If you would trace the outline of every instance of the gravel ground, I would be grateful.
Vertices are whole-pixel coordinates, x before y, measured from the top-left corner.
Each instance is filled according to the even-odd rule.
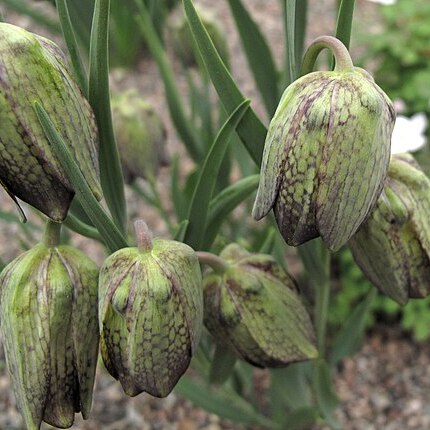
[[[430,428],[430,346],[426,344],[417,344],[396,328],[377,327],[373,333],[369,334],[361,351],[354,356],[343,361],[335,376],[337,392],[342,401],[337,414],[344,430],[393,430],[416,429],[424,430]],[[124,396],[119,384],[109,377],[101,364],[98,370],[92,416],[86,423],[78,417],[73,428],[77,430],[146,430],[243,429],[246,427],[229,423],[205,412],[173,394],[162,401],[143,394],[131,400]],[[164,92],[155,65],[150,61],[144,60],[139,64],[137,74],[131,75],[116,71],[113,77],[114,86],[121,90],[130,86],[137,86],[164,116],[168,129],[168,145],[173,153],[181,150],[167,114],[164,98]],[[251,77],[227,6],[224,1],[201,0],[195,2],[213,8],[226,29],[231,54],[233,73],[244,93],[253,100],[254,107],[264,117],[260,100]],[[281,10],[279,0],[243,0],[261,26],[275,52],[275,59],[279,66],[282,62],[282,45],[284,37],[280,20]],[[2,355],[0,353],[0,430],[23,430],[22,420],[16,410]],[[311,0],[310,7],[308,40],[322,34],[331,34],[334,27],[334,0]],[[166,235],[166,229],[155,213],[127,192],[131,219],[143,214],[156,234]],[[19,253],[18,241],[14,240],[20,232],[19,227],[0,224],[0,240],[9,246],[0,246],[0,257],[8,261]],[[363,0],[357,0],[358,22],[364,25],[356,25],[357,32],[378,27],[378,21],[373,19],[378,7]],[[87,252],[100,264],[103,259],[103,250],[87,240],[79,237],[73,237],[74,244]],[[168,171],[163,171],[159,180],[161,191],[165,193],[168,186]],[[1,208],[13,210],[13,207],[0,190]],[[21,26],[35,28],[28,20],[19,18]],[[185,93],[185,79],[178,74],[178,83]],[[259,380],[267,381],[267,374],[261,371]],[[184,161],[184,170],[190,168],[190,164]],[[38,218],[31,217],[36,223]],[[11,23],[14,17],[11,13]]]

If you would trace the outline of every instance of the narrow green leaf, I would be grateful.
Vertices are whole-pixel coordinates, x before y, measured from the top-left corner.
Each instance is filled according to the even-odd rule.
[[[185,237],[185,242],[195,249],[200,251],[205,231],[207,216],[210,201],[217,181],[219,170],[232,134],[243,117],[249,106],[250,101],[245,99],[233,112],[219,132],[205,159],[202,167],[200,171],[198,180],[194,191],[187,218],[189,222]]]
[[[184,220],[180,222],[180,223],[177,227],[176,231],[173,235],[173,239],[180,242],[184,242],[185,233],[189,222],[188,220]]]
[[[241,0],[228,0],[229,5],[233,14],[241,39],[247,59],[254,77],[255,82],[262,96],[269,117],[273,115],[279,102],[278,79],[278,75],[271,51],[264,36],[261,32],[259,27],[252,18]]]
[[[214,384],[218,384],[220,385],[227,381],[232,374],[237,360],[237,356],[232,352],[223,346],[217,344],[215,347],[215,351],[213,357],[211,361],[211,365],[209,377],[209,382]]]
[[[243,397],[249,399],[250,403],[256,404],[256,397],[254,381],[254,373],[255,367],[242,360],[238,360],[236,364],[234,372],[231,379],[232,387],[236,393]]]
[[[246,148],[242,143],[239,136],[236,134],[233,138],[233,143],[231,146],[231,155],[235,162],[238,166],[240,171],[241,177],[246,177],[250,176],[259,172],[261,166],[257,166],[254,162]],[[225,115],[225,110],[221,105],[220,107],[222,110],[223,115]]]
[[[147,9],[143,3],[136,0],[139,9],[138,24],[144,38],[157,64],[164,83],[169,111],[172,121],[190,156],[196,161],[200,161],[203,155],[196,132],[193,128],[190,120],[185,113],[181,100],[181,96],[175,82],[176,80],[167,58],[164,48],[156,32]]]
[[[345,46],[349,49],[351,37],[352,26],[353,16],[355,4],[355,0],[341,0],[339,11],[337,19],[336,32],[336,38],[342,41]]]
[[[213,242],[217,234],[222,223],[231,211],[232,211],[247,198],[257,189],[259,181],[259,175],[253,175],[242,179],[233,184],[222,191],[211,201],[205,234],[203,249],[209,249]]]
[[[76,78],[83,93],[88,97],[88,78],[81,58],[69,12],[66,0],[56,0],[56,5],[64,38],[66,43]]]
[[[115,139],[112,121],[110,100],[109,83],[108,44],[109,18],[110,0],[95,0],[93,23],[91,33],[89,79],[89,100],[96,117],[100,140],[100,165],[101,183],[108,208],[118,229],[124,234],[126,221],[126,204],[125,200],[123,175]]]
[[[320,282],[329,282],[329,264],[330,256],[321,239],[318,238],[301,245],[297,249],[304,265],[306,275],[317,287]]]
[[[90,45],[91,29],[94,7],[95,0],[87,0],[83,1],[77,0],[66,0],[75,32],[76,35],[86,57],[87,58],[89,57]]]
[[[157,197],[153,196],[151,192],[141,187],[141,185],[136,181],[135,181],[130,185],[134,192],[144,199],[146,203],[147,203],[155,208],[159,208],[158,207]]]
[[[209,374],[210,368],[210,359],[208,343],[208,337],[204,336],[201,340],[198,348],[192,359],[191,368],[194,370],[206,380],[207,380]]]
[[[312,405],[312,397],[309,382],[309,368],[312,364],[307,362],[305,363],[294,363],[283,369],[271,369],[271,376],[270,395],[272,408],[277,405],[277,408],[283,410],[284,414],[286,409],[293,410],[298,409]],[[276,412],[272,409],[272,412]],[[277,414],[279,416],[279,410]]]
[[[308,0],[304,0],[296,1],[294,6],[290,0],[281,0],[283,9],[284,23],[285,44],[284,55],[285,59],[284,72],[284,87],[288,86],[291,82],[297,78],[304,51],[304,42],[306,38]],[[290,51],[291,46],[290,39],[294,41],[293,49],[294,53]],[[291,56],[294,55],[295,60],[295,64],[291,64]],[[293,71],[289,69],[293,67]],[[293,11],[293,5],[295,10]],[[293,12],[295,16],[293,17]]]
[[[304,51],[304,44],[306,39],[307,19],[308,4],[308,0],[301,0],[296,3],[295,31],[295,39],[296,63],[299,69]]]
[[[247,424],[257,424],[265,428],[273,428],[274,424],[267,418],[257,412],[254,407],[243,398],[226,386],[222,386],[217,388],[212,388],[206,384],[189,378],[185,376],[179,382],[175,388],[176,393],[189,399],[196,405],[210,412],[230,420]]]
[[[84,223],[94,227],[94,226],[86,213],[82,207],[79,203],[77,199],[73,199],[69,210],[69,213],[73,214],[74,216]]]
[[[376,295],[376,289],[372,288],[364,300],[357,306],[355,308],[349,317],[344,323],[342,328],[336,336],[334,340],[330,360],[332,366],[338,365],[339,361],[357,351],[363,339],[365,328],[365,324],[374,299]]]
[[[271,254],[273,249],[278,231],[274,227],[270,227],[266,233],[266,236],[264,241],[261,245],[258,251],[259,253],[264,254]]]
[[[231,75],[219,55],[199,17],[195,9],[191,0],[183,0],[186,16],[192,32],[209,75],[220,98],[226,110],[230,114],[241,103],[246,99],[240,91]],[[248,109],[237,129],[238,133],[251,156],[257,165],[260,167],[265,138],[267,131],[265,127],[252,109]]]
[[[318,410],[314,407],[305,407],[295,410],[288,414],[285,418],[285,427],[282,427],[282,429],[295,430],[306,430],[310,428],[312,424],[313,424],[318,420],[319,416]]]
[[[333,390],[331,376],[329,367],[324,359],[318,359],[315,364],[315,369],[314,367],[315,374],[314,378],[315,390],[318,405],[322,415],[327,423],[331,428],[336,430],[341,428],[339,423],[334,416],[334,413],[339,404],[339,400]]]
[[[297,79],[298,73],[298,69],[296,61],[297,60],[296,53],[295,29],[296,21],[296,0],[285,0],[286,37],[287,47],[287,51],[289,71],[289,77],[291,82]]]
[[[190,69],[186,71],[190,103],[189,103],[191,110],[191,118],[195,128],[198,132],[204,144],[203,146],[205,153],[212,143],[213,143],[214,137],[212,118],[212,111],[213,109],[210,94],[210,88],[209,86],[210,82],[204,80],[201,84],[201,88],[195,83],[195,76]]]
[[[61,34],[61,28],[58,22],[52,19],[48,16],[41,12],[37,9],[31,6],[29,6],[27,2],[23,0],[0,0],[0,3],[2,3],[11,9],[21,14],[29,17],[35,22],[43,26],[51,32],[55,34]]]
[[[172,161],[172,166],[170,186],[170,194],[173,204],[175,211],[177,221],[181,221],[184,220],[187,214],[188,205],[184,197],[184,193],[180,185],[180,176],[179,171],[180,169],[179,164],[180,160],[179,156],[175,156]]]
[[[95,198],[75,160],[56,129],[45,110],[38,102],[35,102],[35,109],[39,120],[43,128],[44,132],[61,164],[61,165],[67,176],[75,191],[75,197],[79,202],[101,235],[107,247],[112,252],[128,246],[125,238],[103,209]]]

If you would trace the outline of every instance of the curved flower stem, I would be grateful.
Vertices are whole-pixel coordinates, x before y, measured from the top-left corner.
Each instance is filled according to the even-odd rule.
[[[334,70],[338,72],[350,72],[354,71],[354,66],[348,50],[342,42],[334,37],[330,36],[321,36],[313,41],[309,46],[304,56],[301,71],[301,76],[312,72],[317,58],[320,52],[324,49],[329,49],[333,54],[335,58],[335,66]]]
[[[195,254],[197,254],[199,261],[201,264],[205,264],[211,267],[214,271],[218,273],[222,273],[226,271],[230,267],[228,263],[223,259],[211,253],[202,251],[199,251]]]
[[[75,232],[89,238],[95,239],[103,243],[103,239],[97,229],[87,224],[71,213],[70,212],[64,222],[64,225]]]
[[[48,220],[46,224],[43,240],[43,243],[48,247],[54,247],[59,245],[60,243],[60,237],[62,225],[61,223],[58,223],[51,220]]]
[[[336,38],[341,41],[349,50],[349,43],[350,45],[352,23],[355,4],[355,0],[340,0],[337,20],[336,31]]]

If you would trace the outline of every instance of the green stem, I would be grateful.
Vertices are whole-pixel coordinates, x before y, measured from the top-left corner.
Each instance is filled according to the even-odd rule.
[[[338,13],[336,27],[336,38],[340,40],[346,47],[348,50],[350,45],[353,16],[355,4],[355,0],[338,0]],[[333,69],[335,65],[335,61],[333,57],[331,67]]]
[[[199,251],[196,253],[200,263],[203,264],[209,265],[215,272],[219,273],[223,273],[228,270],[230,266],[229,265],[225,260],[211,253],[202,251]]]
[[[80,234],[83,236],[101,241],[103,240],[100,234],[97,229],[87,224],[71,213],[69,213],[64,223],[67,227],[75,232]]]
[[[312,72],[317,58],[320,52],[324,49],[329,49],[334,55],[336,63],[334,70],[337,72],[354,72],[354,67],[353,62],[347,49],[343,43],[334,37],[330,36],[321,36],[313,41],[309,46],[304,56],[301,72],[302,76],[311,72]]]
[[[60,239],[62,224],[60,223],[55,222],[51,220],[48,220],[46,224],[43,240],[43,243],[48,247],[55,247],[59,245],[60,243]]]
[[[316,327],[318,348],[320,356],[324,356],[326,332],[327,332],[327,326],[328,310],[330,298],[330,254],[320,238],[306,243],[297,248],[305,269],[306,274],[310,284],[315,294],[314,313],[314,322]]]
[[[325,349],[327,326],[328,313],[330,298],[330,283],[329,279],[325,279],[321,284],[315,286],[315,291],[316,295],[315,300],[315,313],[317,342],[319,354],[322,358],[325,353]]]

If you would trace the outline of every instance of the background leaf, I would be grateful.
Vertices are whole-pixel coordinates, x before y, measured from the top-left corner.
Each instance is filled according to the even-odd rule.
[[[250,15],[241,0],[228,0],[229,5],[239,32],[244,50],[257,87],[262,95],[262,98],[269,116],[273,115],[279,102],[278,79],[278,74],[275,63],[272,56],[272,53],[264,37],[259,28]]]
[[[95,0],[93,23],[91,33],[89,80],[89,100],[95,114],[99,131],[100,147],[99,151],[100,169],[100,177],[105,199],[117,227],[123,234],[126,223],[126,207],[123,176],[113,128],[111,112],[109,84],[108,43],[109,17],[110,0]]]
[[[183,0],[186,16],[192,32],[209,75],[220,98],[226,110],[230,114],[245,99],[216,50],[193,5],[192,0]],[[262,155],[265,138],[267,131],[263,124],[252,109],[249,109],[238,126],[238,133],[251,156],[258,166],[261,164]]]
[[[248,108],[250,101],[246,100],[237,107],[228,119],[218,134],[214,142],[207,155],[200,172],[196,187],[195,187],[188,215],[189,224],[184,238],[185,242],[195,249],[199,250],[203,241],[203,237],[205,233],[206,221],[210,201],[215,187],[222,161],[232,134]]]

